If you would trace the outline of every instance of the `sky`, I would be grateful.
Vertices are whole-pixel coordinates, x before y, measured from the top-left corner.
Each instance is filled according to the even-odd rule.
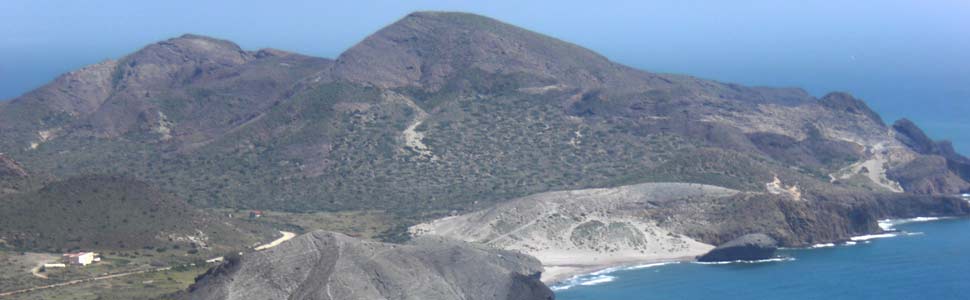
[[[415,10],[442,10],[478,13],[587,47],[617,62],[648,71],[685,74],[722,81],[761,86],[800,87],[819,97],[830,91],[847,91],[865,100],[889,122],[904,117],[914,120],[934,137],[952,139],[962,153],[970,153],[970,81],[970,0],[920,1],[870,0],[836,1],[694,1],[690,0],[652,1],[523,1],[402,0],[396,1],[234,1],[0,0],[0,99],[10,99],[49,82],[59,74],[104,60],[119,58],[151,43],[191,32],[230,40],[249,50],[271,47],[316,56],[334,58],[364,37]]]

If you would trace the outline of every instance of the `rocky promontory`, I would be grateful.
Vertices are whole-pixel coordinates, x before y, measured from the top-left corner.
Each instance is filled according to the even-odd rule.
[[[698,258],[699,261],[704,262],[736,261],[741,260],[748,261],[768,259],[773,257],[779,243],[774,239],[767,235],[762,233],[755,233],[742,236],[719,246],[706,254]]]
[[[337,233],[317,231],[296,238],[271,249],[228,259],[224,264],[199,277],[186,296],[190,299],[204,300],[295,299],[417,299],[526,300],[553,299],[554,295],[539,279],[542,269],[538,260],[517,252],[499,250],[438,237],[419,238],[405,245],[391,244],[356,239]]]

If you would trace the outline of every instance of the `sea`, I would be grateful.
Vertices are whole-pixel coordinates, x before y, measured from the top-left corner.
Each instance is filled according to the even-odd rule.
[[[701,299],[907,299],[970,299],[970,219],[915,218],[902,220],[882,220],[879,225],[892,233],[856,237],[844,244],[822,244],[804,249],[781,249],[775,258],[762,261],[709,264],[690,262],[659,263],[611,268],[590,274],[580,275],[552,286],[559,300]]]

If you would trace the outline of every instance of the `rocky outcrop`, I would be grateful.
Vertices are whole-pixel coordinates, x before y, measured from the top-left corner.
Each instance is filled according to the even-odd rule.
[[[970,204],[956,197],[889,193],[829,193],[808,195],[806,201],[790,201],[778,196],[745,194],[719,200],[709,204],[707,209],[693,210],[676,207],[661,213],[671,215],[673,230],[710,244],[721,244],[741,235],[752,232],[762,232],[772,235],[783,247],[803,247],[849,239],[849,237],[882,232],[876,221],[888,218],[909,218],[923,216],[970,216]],[[707,220],[702,223],[695,220]]]
[[[18,192],[25,187],[31,178],[28,172],[17,162],[1,153],[0,154],[0,195]]]
[[[744,235],[719,246],[706,254],[698,258],[699,261],[706,262],[738,261],[739,260],[748,261],[768,259],[773,257],[778,247],[778,241],[765,234],[758,233]]]
[[[886,174],[900,183],[906,191],[921,194],[942,194],[951,195],[970,189],[970,159],[955,152],[950,141],[934,141],[914,123],[907,119],[900,119],[893,124],[893,129],[896,133],[895,138],[921,155],[910,162],[896,166]]]
[[[832,110],[844,112],[852,114],[862,115],[881,125],[885,126],[885,124],[881,117],[874,111],[863,101],[854,97],[848,93],[840,92],[832,92],[822,97],[819,101],[821,105]]]
[[[947,160],[943,157],[935,155],[926,155],[917,158],[910,162],[897,167],[890,170],[887,174],[890,178],[897,180],[907,192],[922,194],[936,194],[953,195],[970,188],[970,184],[958,175],[951,171],[948,165]]]
[[[893,129],[898,133],[895,137],[915,151],[921,154],[932,154],[937,152],[937,143],[927,136],[916,124],[909,120],[904,118],[896,121],[893,125]]]
[[[20,164],[13,160],[0,153],[0,180],[9,179],[19,178],[23,178],[28,176],[28,174],[24,168]]]
[[[246,254],[239,258],[230,259],[223,265],[197,278],[185,298],[195,300],[325,299],[329,300],[376,299],[407,300],[430,299],[509,300],[552,300],[554,294],[539,281],[542,268],[537,260],[521,253],[498,250],[442,238],[422,238],[405,245],[388,244],[351,238],[337,233],[317,231],[296,238],[269,250]]]

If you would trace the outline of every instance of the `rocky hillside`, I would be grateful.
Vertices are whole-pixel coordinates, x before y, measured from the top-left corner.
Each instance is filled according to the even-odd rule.
[[[203,212],[179,199],[167,195],[143,183],[126,177],[108,176],[86,176],[52,183],[38,190],[0,197],[0,247],[24,250],[44,250],[57,253],[71,249],[126,250],[151,249],[195,249],[199,251],[222,251],[248,246],[263,239],[258,228],[232,223],[226,218],[210,215]]]
[[[542,300],[553,299],[553,293],[538,280],[542,268],[535,259],[521,254],[438,238],[418,239],[406,245],[396,245],[355,239],[340,234],[318,231],[301,236],[272,249],[232,258],[222,265],[199,277],[184,298],[196,300],[303,299],[397,299]]]
[[[946,195],[969,188],[968,160],[943,143],[928,140],[913,124],[888,125],[862,101],[844,93],[832,93],[818,99],[798,88],[748,87],[678,75],[650,73],[622,66],[582,47],[484,17],[461,13],[422,12],[411,14],[364,39],[332,61],[269,49],[248,52],[227,41],[191,35],[156,43],[115,61],[108,61],[65,74],[51,83],[0,106],[0,150],[34,173],[61,178],[86,174],[121,173],[142,180],[195,204],[216,207],[247,207],[298,211],[380,209],[412,219],[486,209],[499,202],[550,191],[613,187],[648,182],[675,182],[705,184],[771,198],[778,205],[816,206],[820,199],[854,199],[869,193]]]
[[[0,153],[0,195],[18,192],[25,184],[29,179],[29,175],[25,169],[17,162]]]

